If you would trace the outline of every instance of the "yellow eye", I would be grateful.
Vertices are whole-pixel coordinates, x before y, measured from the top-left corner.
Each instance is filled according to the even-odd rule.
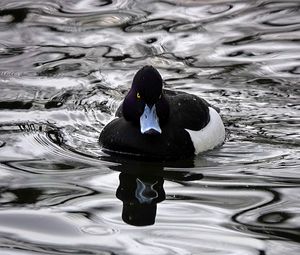
[[[140,99],[141,97],[139,93],[136,94],[137,99]]]

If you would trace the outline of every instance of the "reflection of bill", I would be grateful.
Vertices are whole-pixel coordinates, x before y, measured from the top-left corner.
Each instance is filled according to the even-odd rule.
[[[137,226],[142,226],[153,225],[155,222],[157,208],[157,204],[165,200],[166,196],[163,186],[165,180],[183,183],[202,179],[204,177],[201,173],[186,171],[184,170],[194,168],[194,162],[192,158],[184,161],[156,162],[148,161],[139,161],[132,159],[117,157],[115,158],[110,156],[109,158],[102,157],[102,160],[118,163],[108,167],[112,170],[120,172],[119,179],[119,185],[116,192],[116,197],[123,202],[122,218],[125,223]],[[174,170],[174,168],[178,169],[181,171]],[[172,168],[171,172],[168,168]]]
[[[123,206],[122,217],[123,221],[129,224],[137,226],[142,226],[151,225],[155,223],[156,212],[157,208],[157,204],[165,199],[165,192],[163,186],[164,181],[162,177],[156,176],[142,176],[132,175],[124,173],[120,173],[119,177],[120,183],[116,193],[117,198],[123,201]]]

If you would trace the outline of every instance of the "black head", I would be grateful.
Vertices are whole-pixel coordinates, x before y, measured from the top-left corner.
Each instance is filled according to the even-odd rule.
[[[123,103],[123,114],[126,120],[138,125],[140,124],[140,117],[143,115],[146,104],[151,110],[154,105],[155,106],[158,119],[160,124],[163,124],[167,119],[169,115],[169,107],[168,103],[165,98],[163,92],[163,80],[160,74],[154,67],[150,66],[145,66],[139,70],[134,77],[131,88],[126,97]]]
[[[139,93],[140,96],[146,104],[151,105],[155,104],[159,99],[162,93],[163,83],[162,77],[159,73],[154,67],[150,66],[145,66],[139,70],[134,77],[132,85],[132,89]]]

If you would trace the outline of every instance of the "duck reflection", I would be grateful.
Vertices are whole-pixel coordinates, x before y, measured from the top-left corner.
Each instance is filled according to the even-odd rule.
[[[116,193],[117,198],[121,200],[123,203],[122,217],[123,221],[131,225],[142,226],[151,225],[155,223],[155,220],[157,208],[157,204],[164,200],[165,200],[165,192],[163,188],[164,179],[162,177],[152,176],[133,175],[125,173],[120,173],[119,178],[120,183]]]
[[[116,197],[123,202],[122,218],[125,223],[136,226],[143,226],[152,225],[155,223],[157,208],[157,204],[165,200],[166,196],[163,186],[164,184],[164,180],[170,180],[174,182],[184,182],[202,179],[203,175],[198,173],[194,173],[182,170],[178,171],[168,171],[167,169],[171,167],[182,168],[193,168],[193,161],[181,161],[165,163],[165,162],[157,163],[159,162],[145,162],[130,160],[123,161],[119,159],[117,160],[108,159],[111,163],[113,161],[120,164],[109,167],[112,169],[120,172],[119,179],[119,185],[116,192]]]

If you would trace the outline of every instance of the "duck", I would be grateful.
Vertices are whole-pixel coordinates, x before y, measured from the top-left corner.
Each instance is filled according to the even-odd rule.
[[[148,65],[138,70],[133,79],[131,87],[115,114],[115,118],[104,127],[100,133],[99,142],[104,152],[111,154],[115,154],[165,160],[172,159],[182,159],[189,158],[222,145],[225,140],[225,128],[217,108],[213,107],[205,100],[195,95],[180,91],[175,91],[162,88],[164,83],[161,75],[155,67]]]

